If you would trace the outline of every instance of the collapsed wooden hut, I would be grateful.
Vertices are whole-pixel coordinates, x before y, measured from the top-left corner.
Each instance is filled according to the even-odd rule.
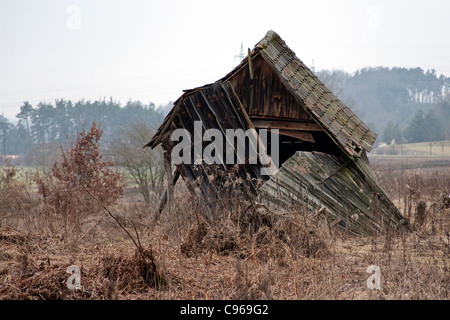
[[[154,148],[159,145],[166,151],[167,161],[177,143],[170,138],[176,129],[184,129],[193,136],[201,134],[203,130],[214,129],[226,136],[227,129],[255,130],[258,147],[265,151],[266,159],[255,162],[247,156],[237,164],[230,163],[208,164],[203,160],[195,161],[194,154],[188,153],[192,163],[176,163],[173,182],[181,175],[189,189],[202,201],[206,216],[211,218],[223,193],[223,182],[232,175],[238,179],[243,195],[279,210],[291,210],[295,208],[305,208],[312,212],[323,213],[331,226],[342,229],[354,234],[372,234],[387,227],[398,228],[404,221],[402,215],[378,184],[367,156],[376,138],[376,134],[369,129],[343,102],[339,100],[295,54],[275,32],[269,31],[241,63],[227,75],[214,83],[188,90],[175,102],[173,108],[146,147]],[[272,166],[276,157],[279,168],[275,174],[261,174],[261,168]],[[260,139],[261,129],[271,131],[270,139]],[[275,155],[272,147],[274,136],[278,141]],[[199,146],[191,140],[192,151]],[[203,140],[200,147],[205,147],[209,142]],[[199,134],[199,127],[195,125],[196,120],[201,125]]]

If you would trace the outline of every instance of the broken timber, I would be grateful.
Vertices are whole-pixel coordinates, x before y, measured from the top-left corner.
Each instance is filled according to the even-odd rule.
[[[286,211],[302,209],[317,215],[317,211],[335,227],[355,234],[368,235],[390,228],[397,228],[405,220],[378,184],[367,157],[376,138],[375,134],[311,72],[275,32],[269,31],[241,63],[226,76],[212,84],[188,90],[178,99],[153,138],[146,146],[153,148],[161,144],[168,156],[175,144],[170,138],[172,131],[182,128],[194,135],[194,121],[201,121],[203,129],[217,129],[224,135],[227,129],[278,130],[280,169],[272,176],[261,175],[262,161],[256,164],[246,155],[245,161],[238,165],[220,164],[208,165],[204,162],[194,165],[182,163],[176,165],[177,171],[183,178],[191,193],[199,197],[205,210],[205,215],[210,218],[217,209],[215,205],[219,200],[223,179],[209,179],[213,172],[217,178],[234,173],[242,182],[242,197],[264,203],[273,208]],[[270,161],[274,155],[269,154],[269,145],[264,145],[265,157]],[[263,181],[262,187],[254,181]]]
[[[159,217],[165,206],[168,200],[168,194],[170,193],[169,188],[167,185],[166,189],[165,187],[158,203],[157,208],[154,215],[155,220],[159,219]],[[175,168],[173,173],[170,175],[174,178],[172,178],[172,190],[178,180],[180,176],[180,172]]]

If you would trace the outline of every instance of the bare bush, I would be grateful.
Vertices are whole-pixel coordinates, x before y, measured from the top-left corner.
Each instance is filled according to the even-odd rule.
[[[0,226],[2,225],[3,221],[23,215],[30,211],[33,206],[34,208],[34,203],[29,194],[28,187],[26,183],[20,180],[20,170],[13,166],[8,166],[0,168]]]
[[[149,148],[143,148],[144,145],[148,143],[148,137],[153,136],[154,130],[144,123],[134,123],[126,127],[121,128],[116,138],[108,144],[108,154],[114,158],[115,165],[124,168],[132,182],[137,186],[145,201],[148,206],[158,198],[162,190],[165,176],[164,171],[162,151],[161,146],[153,150]]]
[[[94,215],[103,210],[101,203],[107,206],[114,204],[123,195],[123,176],[116,170],[111,169],[113,161],[104,161],[99,149],[99,141],[102,135],[102,131],[94,122],[89,132],[80,132],[75,145],[67,151],[61,150],[61,161],[54,163],[51,174],[47,178],[37,173],[35,179],[38,186],[38,191],[42,198],[42,214],[48,218],[52,228],[62,225],[67,236],[71,229],[78,231],[81,219],[89,215]],[[86,190],[96,198],[95,200]]]

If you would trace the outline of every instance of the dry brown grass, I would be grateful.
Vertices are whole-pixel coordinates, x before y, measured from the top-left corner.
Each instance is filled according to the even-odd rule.
[[[111,209],[122,224],[146,249],[147,254],[142,257],[131,240],[107,214],[99,214],[83,220],[78,234],[68,241],[60,231],[38,228],[45,223],[31,213],[26,218],[29,223],[24,223],[23,216],[5,220],[0,230],[0,299],[329,299],[449,299],[450,268],[450,209],[446,204],[446,197],[450,192],[448,168],[434,170],[398,169],[393,165],[375,164],[380,183],[414,225],[416,205],[420,199],[426,203],[426,220],[412,232],[390,231],[375,237],[350,237],[330,230],[319,221],[305,226],[302,211],[283,213],[273,212],[264,207],[237,201],[211,224],[201,218],[199,205],[180,182],[177,186],[175,209],[170,214],[165,210],[157,224],[151,224],[152,209],[128,196]],[[69,265],[80,266],[82,290],[69,290],[65,282],[70,275],[66,271]],[[366,283],[369,275],[366,271],[369,265],[378,265],[381,271],[381,290],[368,290]]]

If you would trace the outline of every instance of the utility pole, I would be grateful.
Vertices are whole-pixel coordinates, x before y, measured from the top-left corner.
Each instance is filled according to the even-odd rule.
[[[243,43],[241,43],[240,53],[237,55],[235,55],[235,63],[237,58],[239,61],[239,62],[243,60],[245,57],[243,47]]]

